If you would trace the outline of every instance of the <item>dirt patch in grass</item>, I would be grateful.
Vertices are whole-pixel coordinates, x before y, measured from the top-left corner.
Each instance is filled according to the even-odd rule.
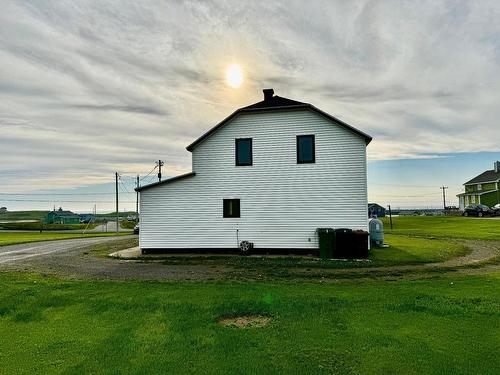
[[[230,317],[225,317],[218,320],[218,323],[224,326],[229,327],[233,327],[242,329],[247,328],[261,328],[267,326],[270,322],[272,318],[267,316],[255,315],[242,315],[244,316]]]

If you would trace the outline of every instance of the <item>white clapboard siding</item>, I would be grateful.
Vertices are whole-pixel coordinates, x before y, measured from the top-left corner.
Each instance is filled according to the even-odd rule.
[[[141,219],[140,248],[237,248],[237,229],[239,241],[248,240],[260,248],[317,248],[316,227],[349,228],[367,230],[366,144],[364,138],[307,109],[240,114],[193,149],[193,169],[196,175],[170,183],[160,185],[141,191],[140,200]],[[296,164],[296,135],[315,134],[316,164]],[[235,138],[253,138],[253,166],[235,166]],[[241,202],[241,218],[223,218],[223,198],[239,198]]]

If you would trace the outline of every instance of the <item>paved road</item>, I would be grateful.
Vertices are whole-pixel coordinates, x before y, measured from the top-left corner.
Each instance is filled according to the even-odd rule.
[[[84,247],[115,240],[128,238],[128,236],[114,237],[102,237],[82,238],[63,240],[36,242],[23,244],[4,246],[0,247],[0,264],[13,263],[17,263],[22,262],[30,258],[46,256],[56,253],[63,253],[78,252]]]
[[[43,230],[43,232],[50,233],[83,233],[81,232],[90,233],[97,233],[116,232],[116,221],[110,221],[105,224],[100,224],[94,228],[85,230],[81,229],[73,230]],[[29,233],[38,232],[38,230],[16,230],[4,229],[0,228],[0,232],[16,232]],[[128,232],[132,233],[133,229],[125,229],[120,227],[119,230],[121,232]]]

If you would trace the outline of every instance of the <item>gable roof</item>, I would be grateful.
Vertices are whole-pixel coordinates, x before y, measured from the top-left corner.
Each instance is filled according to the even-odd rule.
[[[195,172],[190,172],[185,174],[177,176],[157,182],[135,188],[134,190],[139,192],[150,188],[153,187],[164,184],[168,184],[179,180],[193,176],[197,175],[196,174]]]
[[[333,122],[364,138],[367,145],[371,142],[372,137],[365,133],[340,120],[308,103],[305,103],[278,96],[272,96],[272,95],[265,98],[264,100],[242,108],[238,109],[189,145],[186,149],[191,152],[195,147],[206,139],[236,116],[242,113],[250,113],[282,110],[303,109],[307,109],[319,114],[324,117]]]
[[[52,213],[58,216],[63,217],[78,217],[79,219],[79,215],[76,214],[70,211],[64,210],[58,210],[56,211],[49,211]]]
[[[375,206],[379,208],[380,209],[386,210],[386,208],[376,203],[368,203],[368,207],[369,209],[375,207]]]
[[[488,170],[484,172],[465,183],[464,184],[464,185],[477,183],[488,182],[498,181],[500,178],[500,170],[496,173],[495,170]]]

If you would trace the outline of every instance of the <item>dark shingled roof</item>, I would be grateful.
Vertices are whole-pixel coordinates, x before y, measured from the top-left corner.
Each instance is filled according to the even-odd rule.
[[[324,117],[341,126],[364,138],[367,144],[371,143],[372,137],[348,124],[321,110],[308,103],[305,103],[278,96],[272,96],[272,89],[264,90],[265,91],[271,91],[266,99],[251,105],[238,109],[229,116],[208,131],[188,146],[186,150],[192,151],[195,147],[236,116],[241,113],[249,113],[267,111],[283,110],[302,109],[308,109],[319,114]]]
[[[495,170],[487,170],[464,184],[464,185],[478,183],[496,181],[500,179],[500,170],[496,173]]]
[[[51,211],[56,214],[58,215],[56,216],[67,217],[78,217],[79,219],[79,215],[76,214],[70,211],[64,210],[57,210],[55,211]]]
[[[286,98],[282,97],[276,95],[266,100],[261,101],[245,107],[241,108],[240,110],[260,109],[281,107],[302,106],[309,104],[305,103]]]

